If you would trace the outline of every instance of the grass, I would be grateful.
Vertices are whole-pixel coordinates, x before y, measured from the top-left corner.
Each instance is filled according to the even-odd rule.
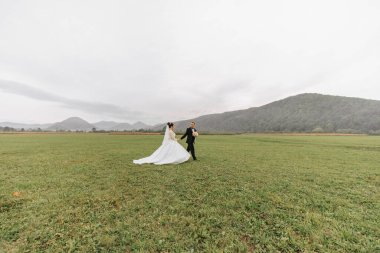
[[[199,161],[190,161],[184,164],[159,166],[149,165],[138,166],[131,163],[133,159],[144,157],[154,151],[161,142],[161,136],[123,136],[100,134],[79,134],[17,135],[0,135],[0,252],[348,252],[380,252],[380,137],[358,136],[291,136],[265,135],[201,136],[195,145]]]

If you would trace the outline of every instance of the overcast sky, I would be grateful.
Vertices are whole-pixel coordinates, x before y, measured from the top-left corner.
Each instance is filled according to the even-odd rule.
[[[56,122],[71,116],[79,116],[91,122],[102,120],[113,120],[127,122],[143,121],[150,124],[185,119],[205,114],[259,106],[288,96],[307,92],[380,99],[380,0],[250,0],[230,1],[214,0],[171,1],[147,0],[87,0],[0,0],[0,121],[32,123]]]

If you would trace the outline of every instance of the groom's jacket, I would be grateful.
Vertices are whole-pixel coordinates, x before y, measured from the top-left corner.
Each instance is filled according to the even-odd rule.
[[[187,128],[185,134],[180,138],[183,139],[187,136],[186,144],[187,143],[193,143],[195,142],[195,138],[192,134],[194,129],[194,132],[198,131],[194,128],[195,129],[189,128]]]

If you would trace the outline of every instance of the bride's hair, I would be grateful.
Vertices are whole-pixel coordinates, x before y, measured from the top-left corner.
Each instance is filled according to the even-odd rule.
[[[170,122],[169,122],[166,124],[170,127],[168,128],[172,128],[174,125],[174,123]]]

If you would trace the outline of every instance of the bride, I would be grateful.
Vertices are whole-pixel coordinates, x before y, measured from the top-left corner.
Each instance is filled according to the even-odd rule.
[[[176,135],[173,130],[174,130],[174,123],[169,122],[167,125],[164,137],[162,144],[153,154],[148,157],[143,158],[138,160],[134,160],[133,163],[137,164],[152,163],[157,165],[168,164],[177,164],[182,163],[186,161],[190,158],[190,154],[177,142]]]

